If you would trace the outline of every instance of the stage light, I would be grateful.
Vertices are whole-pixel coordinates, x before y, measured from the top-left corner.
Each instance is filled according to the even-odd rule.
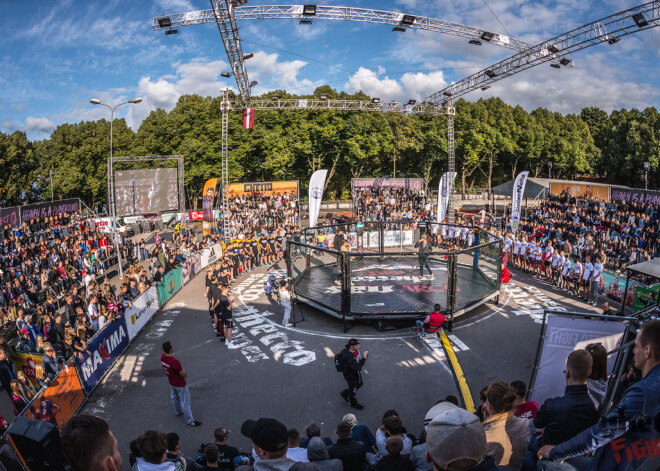
[[[559,60],[560,64],[567,67],[568,66],[573,62],[569,59],[567,58],[563,58]]]
[[[498,75],[493,71],[489,69],[484,72],[489,78],[493,78],[494,77]]]
[[[380,98],[376,97],[377,98],[372,98],[372,103],[376,104],[380,103]]]
[[[452,95],[453,94],[449,91],[444,91],[443,94],[444,95],[448,97],[451,97]]]
[[[255,55],[251,52],[248,52],[243,55],[243,60],[247,60],[252,58]]]
[[[221,72],[220,76],[227,78],[231,77],[232,74],[228,72]]]
[[[304,5],[303,8],[303,15],[312,16],[314,16],[316,13],[317,6],[315,5]]]
[[[559,64],[555,63],[551,63],[550,66],[557,69],[561,68],[561,66]]]
[[[249,85],[250,89],[251,88],[257,85],[259,83],[256,81],[252,81]]]
[[[229,0],[229,2],[232,6],[236,7],[247,3],[247,0]]]
[[[280,99],[279,95],[272,95],[271,97],[271,101],[276,101]]]
[[[638,13],[632,16],[632,17],[635,22],[636,22],[637,26],[641,28],[646,26],[648,25],[648,21],[647,21],[642,13]]]
[[[328,96],[324,94],[322,94],[321,96],[320,94],[320,99],[323,100],[327,100],[328,98]]]
[[[482,43],[481,41],[476,39],[473,39],[469,41],[469,44],[478,45],[482,45]]]
[[[304,25],[310,25],[314,22],[311,21],[313,20],[301,19],[299,23],[299,24]]]
[[[486,41],[491,41],[494,36],[494,33],[485,31],[481,36],[481,40],[482,39]]]
[[[403,17],[400,23],[403,26],[410,26],[414,25],[416,18],[415,16],[409,15],[403,15]]]
[[[402,33],[406,31],[406,29],[401,27],[394,27],[392,30],[392,32]]]
[[[176,29],[171,29],[167,31],[166,30],[165,35],[170,35],[179,33],[178,32],[178,30]]]
[[[555,54],[559,52],[559,48],[555,45],[554,44],[547,47],[547,50],[552,53]]]
[[[611,45],[618,43],[620,40],[621,39],[617,37],[613,37],[608,40],[608,43]]]
[[[165,17],[167,18],[162,18],[158,19],[158,21],[159,27],[164,28],[169,28],[171,25],[171,21],[169,17]]]
[[[411,98],[408,102],[408,105],[414,105],[416,104],[416,100],[412,99]]]
[[[490,85],[486,85],[480,88],[482,89],[480,90],[485,91],[487,90],[492,87]]]

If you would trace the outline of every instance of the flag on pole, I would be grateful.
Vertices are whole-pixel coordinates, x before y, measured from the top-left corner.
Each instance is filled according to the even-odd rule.
[[[254,109],[252,108],[248,108],[243,110],[243,125],[245,129],[252,129],[254,125]]]
[[[314,172],[310,180],[309,189],[309,227],[315,227],[317,222],[323,195],[327,173],[327,170],[321,169]]]
[[[444,222],[446,215],[446,211],[448,206],[449,194],[453,191],[454,183],[455,177],[456,179],[457,172],[446,172],[441,178],[439,186],[438,199],[438,209],[437,218],[438,222]]]
[[[529,171],[522,172],[516,177],[513,188],[512,201],[511,222],[512,228],[515,232],[518,229],[520,221],[523,195],[527,180]]]

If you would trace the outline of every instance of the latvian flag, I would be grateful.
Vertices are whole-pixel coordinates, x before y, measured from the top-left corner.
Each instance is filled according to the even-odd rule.
[[[252,129],[254,125],[254,111],[256,111],[252,108],[248,108],[243,110],[243,125],[245,129]]]

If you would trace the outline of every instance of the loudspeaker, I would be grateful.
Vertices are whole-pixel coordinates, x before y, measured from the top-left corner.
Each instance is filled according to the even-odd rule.
[[[15,446],[16,451],[23,459],[31,471],[47,471],[45,470],[62,471],[65,469],[65,461],[61,443],[60,435],[57,427],[50,423],[26,417],[19,416],[15,418],[7,432],[11,438]]]

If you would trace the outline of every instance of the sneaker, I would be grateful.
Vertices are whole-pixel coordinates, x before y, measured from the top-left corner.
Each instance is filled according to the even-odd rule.
[[[203,424],[199,421],[196,420],[194,421],[193,422],[188,424],[189,426],[196,427],[200,426]]]
[[[225,345],[228,345],[228,341],[225,337],[224,340]]]
[[[363,410],[364,408],[364,406],[356,402],[352,404],[351,403],[351,407],[358,410]]]
[[[292,327],[292,324],[290,323],[283,323],[282,325],[286,327]]]
[[[228,349],[235,349],[240,348],[237,345],[232,343],[233,342],[228,342],[227,345]]]

